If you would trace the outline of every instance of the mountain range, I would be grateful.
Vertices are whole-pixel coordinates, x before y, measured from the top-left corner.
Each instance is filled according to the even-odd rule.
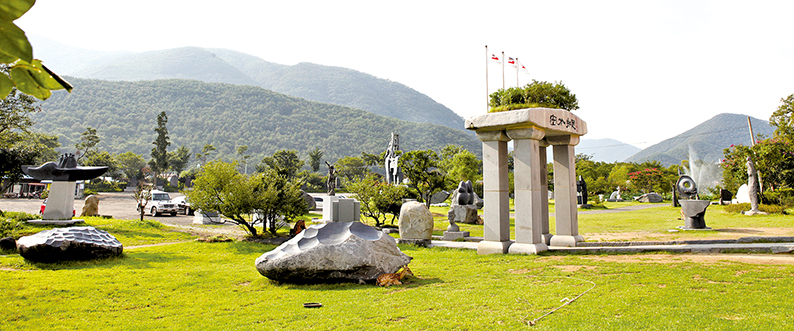
[[[309,63],[301,63],[294,65],[285,65],[268,62],[258,57],[227,49],[210,49],[195,47],[186,47],[138,53],[126,52],[102,52],[82,49],[64,45],[39,37],[31,36],[37,57],[46,59],[47,65],[59,74],[76,77],[117,81],[138,81],[164,79],[194,79],[206,82],[253,85],[292,96],[320,102],[336,104],[364,110],[380,115],[408,121],[438,124],[466,132],[463,119],[451,110],[427,96],[402,84],[350,69]]]
[[[257,86],[202,82],[195,80],[166,79],[151,81],[107,81],[66,77],[75,87],[72,92],[58,91],[50,98],[42,103],[42,111],[33,115],[35,131],[57,135],[63,147],[71,151],[86,127],[95,128],[101,140],[99,148],[114,154],[131,151],[148,158],[156,135],[154,131],[158,114],[164,110],[168,117],[167,126],[171,140],[171,150],[183,144],[195,153],[208,143],[217,148],[214,156],[227,160],[239,159],[234,150],[237,146],[247,145],[255,163],[281,149],[295,149],[304,160],[308,151],[316,147],[326,153],[322,159],[332,161],[345,156],[356,156],[364,152],[379,154],[387,148],[392,132],[399,134],[401,150],[430,149],[438,151],[447,144],[461,145],[476,155],[481,155],[481,144],[472,134],[440,125],[399,120],[348,107],[311,101],[274,92]]]
[[[690,158],[711,162],[716,162],[724,157],[723,150],[733,145],[751,145],[747,116],[738,114],[722,113],[678,135],[651,146],[626,159],[627,162],[643,162],[647,160],[656,160],[667,166],[674,164],[680,164],[682,160],[686,160]],[[767,121],[755,118],[751,118],[754,135],[762,135],[766,137],[771,137],[774,130]]]

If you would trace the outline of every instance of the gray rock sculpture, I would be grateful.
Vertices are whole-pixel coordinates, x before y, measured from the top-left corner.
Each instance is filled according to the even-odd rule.
[[[313,197],[307,193],[301,190],[303,199],[306,201],[308,208],[309,211],[316,209],[316,203]]]
[[[461,181],[456,191],[457,193],[456,197],[456,201],[455,201],[457,205],[470,205],[474,204],[474,193],[471,181]]]
[[[758,176],[752,158],[748,155],[747,160],[748,183],[747,185],[750,203],[751,205],[751,210],[743,213],[746,215],[756,215],[765,214],[767,213],[760,212],[758,208],[759,206],[759,198],[760,186]]]
[[[647,193],[640,196],[635,199],[640,202],[653,203],[661,203],[663,200],[662,196],[657,193],[653,192],[649,193]]]
[[[7,237],[0,239],[0,250],[12,250],[16,249],[16,242],[14,238],[12,237]]]
[[[697,184],[691,177],[681,174],[675,185],[679,199],[678,201],[681,206],[681,213],[685,222],[685,226],[678,227],[685,230],[704,230],[712,228],[706,226],[705,219],[705,214],[706,210],[710,204],[710,200],[700,200],[698,197]]]
[[[448,199],[450,195],[450,193],[446,191],[441,191],[431,195],[430,201],[431,205],[433,204],[437,204],[442,203]]]
[[[428,244],[432,237],[433,227],[433,217],[431,212],[427,209],[423,203],[412,201],[403,204],[400,211],[399,220],[400,243]]]
[[[474,202],[473,203],[477,208],[478,209],[482,209],[484,205],[484,201],[477,195],[477,193],[473,191],[472,194],[474,198]]]
[[[255,262],[256,270],[264,276],[275,281],[292,283],[373,282],[381,273],[395,273],[400,267],[408,264],[412,258],[401,252],[397,246],[394,238],[360,222],[334,222],[312,225],[275,249],[260,256]]]
[[[616,190],[617,191],[612,192],[608,200],[606,201],[613,202],[620,202],[624,201],[621,197],[621,189],[619,185]]]
[[[123,246],[116,238],[105,231],[86,226],[81,227],[58,228],[42,231],[30,236],[21,237],[17,242],[17,252],[26,259],[38,262],[53,262],[71,260],[85,260],[111,257],[121,255],[123,251]]]

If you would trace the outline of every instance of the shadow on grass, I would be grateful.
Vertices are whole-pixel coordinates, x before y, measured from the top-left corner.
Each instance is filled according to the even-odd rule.
[[[764,231],[752,229],[742,228],[729,228],[727,229],[715,229],[713,230],[717,232],[738,233],[745,233],[750,234],[763,233]]]
[[[330,291],[359,290],[369,288],[379,288],[374,281],[363,284],[353,282],[331,283],[309,284],[281,283],[267,279],[271,284],[289,290]],[[435,278],[422,278],[412,277],[403,281],[403,285],[395,285],[388,287],[390,289],[401,290],[406,290],[439,283],[444,283],[443,279]]]
[[[128,253],[124,253],[120,256],[111,257],[102,259],[65,261],[49,263],[43,262],[37,262],[24,259],[26,263],[40,270],[64,270],[87,269],[104,269],[122,266],[133,269],[156,268],[162,268],[161,263],[170,263],[187,260],[187,257],[176,253],[157,253],[133,252],[132,254]]]

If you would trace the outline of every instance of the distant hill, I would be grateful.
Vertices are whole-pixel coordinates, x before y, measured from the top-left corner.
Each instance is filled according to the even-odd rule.
[[[156,117],[163,110],[168,116],[167,126],[172,143],[171,150],[183,144],[196,153],[207,143],[214,145],[218,150],[216,155],[226,160],[236,159],[235,148],[240,145],[248,145],[255,163],[279,149],[296,149],[304,160],[308,150],[318,147],[325,152],[324,159],[332,161],[344,156],[358,156],[362,151],[379,154],[386,149],[392,132],[401,134],[401,150],[430,149],[438,151],[448,143],[462,145],[477,155],[481,155],[481,143],[471,134],[439,125],[398,120],[347,107],[310,101],[278,93],[255,86],[226,84],[174,79],[152,81],[116,82],[66,77],[75,87],[72,93],[57,92],[42,104],[43,111],[34,115],[35,130],[58,135],[63,148],[73,151],[80,134],[89,126],[96,129],[101,139],[100,149],[115,153],[130,151],[149,157],[155,135]]]
[[[708,120],[683,133],[642,150],[626,160],[628,162],[643,162],[647,160],[657,160],[666,166],[674,164],[680,164],[681,161],[689,158],[690,145],[698,159],[710,162],[715,162],[723,157],[723,150],[731,145],[751,145],[746,115],[722,113]],[[753,128],[755,135],[762,134],[770,138],[774,131],[767,121],[751,118]]]
[[[309,63],[301,63],[291,66],[272,63],[251,55],[227,49],[207,49],[196,47],[188,47],[138,53],[113,53],[99,52],[64,46],[42,38],[32,37],[37,57],[45,58],[55,71],[61,74],[84,78],[120,81],[131,81],[165,79],[194,79],[202,81],[234,84],[255,85],[281,93],[314,101],[330,103],[361,109],[380,115],[409,121],[438,124],[473,134],[464,130],[464,120],[448,108],[425,95],[402,84],[346,68],[326,66]]]
[[[582,138],[580,142],[575,148],[576,153],[586,154],[593,157],[592,161],[601,162],[612,163],[617,161],[621,162],[642,150],[641,149],[629,144],[621,142],[617,140],[607,138],[603,139],[586,139]]]

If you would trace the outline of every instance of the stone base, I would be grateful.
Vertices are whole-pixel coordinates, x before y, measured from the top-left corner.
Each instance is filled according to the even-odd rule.
[[[48,220],[38,219],[36,220],[29,220],[26,222],[30,224],[47,225],[71,225],[84,222],[84,220],[82,219],[60,220]]]
[[[470,236],[470,232],[468,231],[444,231],[443,235],[442,240],[448,241],[452,241]]]
[[[549,246],[575,247],[577,242],[583,242],[584,240],[583,236],[579,235],[574,236],[566,235],[553,235],[550,241]]]
[[[477,247],[477,253],[481,255],[490,254],[503,254],[507,253],[509,248],[513,243],[513,241],[505,241],[501,242],[489,241],[481,241]]]
[[[548,251],[548,246],[544,243],[526,244],[528,243],[514,243],[509,246],[508,253],[513,254],[537,254],[544,251]]]
[[[707,230],[712,230],[712,228],[710,227],[695,228],[683,226],[678,226],[677,229],[689,231]]]
[[[581,209],[589,209],[593,207],[592,204],[584,204],[576,206]]]
[[[197,212],[195,212],[192,224],[221,224],[225,222],[220,218],[220,215],[216,213],[210,214],[205,214]]]
[[[553,236],[553,235],[549,233],[545,233],[541,235],[542,237],[542,241],[547,245],[551,244],[550,243],[550,241]]]
[[[751,211],[746,211],[742,213],[747,216],[760,215],[767,215],[767,213],[765,212],[757,211],[749,210]]]
[[[406,239],[398,238],[397,241],[398,244],[408,244],[426,247],[430,246],[431,242],[431,240],[427,239]]]

